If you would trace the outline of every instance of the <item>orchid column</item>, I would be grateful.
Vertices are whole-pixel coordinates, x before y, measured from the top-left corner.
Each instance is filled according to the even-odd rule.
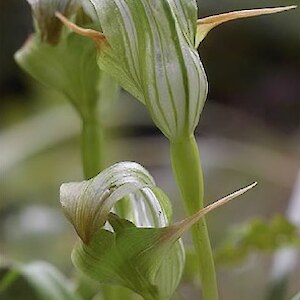
[[[247,16],[269,13],[285,10],[285,8],[238,12],[197,20],[197,6],[195,0],[163,0],[159,1],[151,0],[89,0],[89,9],[94,19],[98,21],[101,32],[80,28],[59,15],[64,23],[79,34],[91,37],[95,41],[98,48],[98,64],[101,69],[111,75],[121,86],[146,105],[155,124],[170,141],[172,167],[188,214],[192,214],[203,207],[203,181],[201,165],[198,147],[194,135],[194,130],[197,125],[206,99],[208,86],[206,76],[200,58],[196,49],[201,41],[212,28],[226,21]],[[203,217],[192,229],[193,240],[197,254],[204,298],[206,300],[216,300],[218,296],[214,265],[210,243],[205,220]]]

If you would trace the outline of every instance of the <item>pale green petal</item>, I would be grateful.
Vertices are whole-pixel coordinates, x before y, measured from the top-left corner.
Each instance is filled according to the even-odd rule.
[[[64,94],[76,108],[83,118],[87,118],[90,114],[90,110],[95,108],[99,95],[98,87],[101,80],[101,72],[96,64],[96,51],[93,42],[74,33],[68,33],[62,39],[58,45],[54,46],[41,42],[36,35],[31,36],[22,48],[15,53],[15,58],[19,66],[39,82],[55,90]]]

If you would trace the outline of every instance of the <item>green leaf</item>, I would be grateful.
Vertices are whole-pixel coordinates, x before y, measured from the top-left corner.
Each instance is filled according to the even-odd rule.
[[[300,236],[298,235],[296,226],[291,223],[283,217],[279,215],[275,215],[269,222],[261,219],[255,219],[244,225],[240,225],[236,228],[231,230],[228,234],[223,243],[216,251],[216,261],[221,264],[236,263],[244,259],[253,252],[271,252],[285,246],[300,247]]]
[[[82,300],[79,296],[74,293],[70,287],[70,282],[57,270],[52,266],[43,262],[36,262],[25,265],[14,265],[3,267],[1,268],[0,287],[0,298],[3,300],[75,300]]]
[[[219,25],[229,21],[244,18],[269,14],[277,13],[296,8],[296,6],[288,6],[284,7],[256,9],[247,10],[235,11],[207,17],[197,20],[197,31],[195,44],[197,48],[201,42],[206,36],[209,32],[211,30]]]
[[[143,0],[139,1],[131,0],[120,1],[116,0],[90,0],[94,7],[97,14],[99,26],[102,28],[105,40],[101,36],[98,40],[98,64],[100,68],[112,76],[121,86],[146,105],[149,110],[153,120],[160,130],[171,140],[179,139],[184,136],[192,134],[198,122],[207,95],[207,79],[201,62],[194,45],[195,41],[197,9],[195,0],[184,1],[180,0],[167,0],[157,1]],[[95,32],[90,32],[90,36],[97,41]],[[87,32],[81,33],[88,36]],[[64,22],[70,27],[70,23]]]

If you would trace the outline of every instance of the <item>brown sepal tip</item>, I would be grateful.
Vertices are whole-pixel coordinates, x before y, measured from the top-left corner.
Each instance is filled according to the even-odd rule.
[[[55,15],[62,23],[72,31],[82,36],[91,38],[97,45],[97,46],[102,47],[105,43],[106,45],[107,41],[105,35],[101,32],[92,29],[84,28],[83,28],[75,24],[69,20],[59,12],[56,12]]]

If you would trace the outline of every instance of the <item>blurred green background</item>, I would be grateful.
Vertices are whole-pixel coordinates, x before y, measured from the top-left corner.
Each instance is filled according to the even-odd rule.
[[[208,99],[197,130],[204,170],[206,202],[210,202],[238,188],[254,181],[259,181],[258,187],[239,200],[212,213],[208,218],[213,247],[218,248],[230,226],[237,226],[255,217],[261,217],[267,220],[277,213],[286,214],[296,223],[291,203],[300,203],[299,179],[297,184],[300,162],[300,13],[297,9],[286,13],[231,22],[216,29],[205,39],[199,50],[208,76],[210,88]],[[62,96],[41,86],[21,71],[13,60],[14,52],[20,48],[32,31],[32,21],[29,7],[26,0],[0,1],[0,211],[0,253],[17,261],[28,262],[35,260],[45,260],[52,263],[71,277],[74,272],[70,260],[70,254],[75,238],[73,230],[64,217],[60,208],[58,192],[60,183],[82,179],[79,145],[80,122],[72,108]],[[153,125],[145,108],[122,90],[119,102],[115,103],[105,122],[108,128],[107,145],[107,165],[123,160],[137,161],[150,170],[159,186],[165,190],[173,202],[176,221],[184,215],[170,168],[168,143]],[[273,253],[254,253],[239,265],[218,266],[218,271],[221,299],[228,300],[244,299],[265,299],[271,280],[277,273]],[[199,12],[201,17],[238,9],[299,4],[299,1],[211,1],[199,1]],[[289,277],[288,297],[300,289],[300,255],[296,252]],[[181,285],[180,290],[185,299],[194,299],[198,289],[187,277]],[[189,243],[189,236],[184,239]]]

